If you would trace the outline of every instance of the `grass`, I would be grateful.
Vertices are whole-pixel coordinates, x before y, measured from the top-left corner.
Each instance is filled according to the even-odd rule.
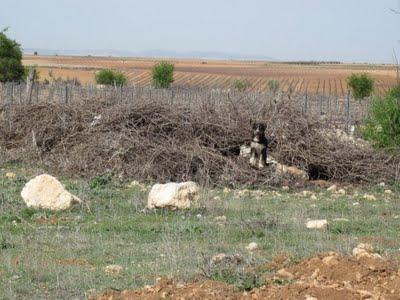
[[[303,196],[296,191],[240,191],[204,190],[199,205],[187,211],[173,212],[160,210],[144,212],[149,186],[143,187],[113,180],[105,176],[93,180],[60,178],[65,187],[85,201],[85,205],[62,212],[26,209],[19,194],[25,182],[42,171],[36,168],[13,165],[2,165],[0,172],[0,292],[0,299],[83,299],[109,288],[120,289],[133,288],[153,283],[157,277],[172,277],[179,281],[192,280],[206,274],[211,278],[235,283],[244,290],[260,284],[259,277],[243,272],[247,267],[267,262],[282,253],[289,253],[294,262],[321,252],[336,251],[346,255],[360,242],[371,242],[384,256],[395,257],[399,254],[400,242],[397,235],[400,230],[400,198],[396,187],[390,187],[394,192],[391,196],[383,193],[384,188],[376,186],[347,188],[348,194],[341,197],[319,189],[313,190],[318,200]],[[244,259],[239,267],[231,272],[226,268],[214,268],[205,272],[210,259],[217,253],[240,254]],[[308,219],[326,219],[329,223],[327,230],[307,230],[304,225]],[[103,269],[109,264],[118,264],[124,268],[120,275],[114,277],[106,274]],[[249,253],[245,248],[251,241],[259,244],[259,250]],[[10,170],[18,174],[16,179],[9,180],[3,175]],[[362,198],[364,193],[374,194],[378,201],[368,201]],[[225,215],[227,222],[218,222],[215,217]],[[332,221],[336,218],[345,218],[350,221]]]

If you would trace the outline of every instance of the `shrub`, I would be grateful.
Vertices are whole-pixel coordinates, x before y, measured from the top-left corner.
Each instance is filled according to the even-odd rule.
[[[152,82],[154,87],[159,88],[169,88],[173,82],[174,65],[166,61],[161,61],[154,66],[152,70]]]
[[[269,80],[267,84],[268,86],[268,88],[271,92],[276,93],[278,91],[279,87],[279,81],[275,80]]]
[[[366,124],[362,131],[363,134],[366,139],[372,141],[377,148],[386,148],[391,149],[400,147],[400,87],[395,87],[389,91],[385,98],[383,99],[376,98],[372,103],[368,119]]]
[[[237,91],[242,92],[248,89],[251,85],[249,81],[247,80],[236,79],[233,84],[233,86]]]
[[[356,99],[362,99],[370,96],[372,93],[374,89],[374,81],[371,77],[364,73],[365,74],[353,74],[347,78],[347,82],[349,86],[352,91],[353,95]]]
[[[96,72],[95,79],[97,84],[110,85],[116,85],[120,86],[126,84],[127,80],[126,76],[121,72],[108,69],[104,69],[106,70],[102,70],[97,73]]]
[[[25,66],[24,69],[24,77],[25,81],[27,79],[29,75],[32,70],[36,70],[35,71],[33,79],[33,82],[37,83],[39,80],[39,72],[35,66]]]
[[[400,85],[398,85],[394,87],[389,90],[387,96],[392,97],[394,97],[400,99]]]
[[[15,81],[19,81],[24,79],[24,68],[21,61],[22,59],[22,52],[19,44],[14,40],[8,38],[5,33],[8,30],[6,29],[0,32],[0,82]]]

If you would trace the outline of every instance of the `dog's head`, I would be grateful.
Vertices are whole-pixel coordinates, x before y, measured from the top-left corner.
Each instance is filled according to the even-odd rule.
[[[257,141],[261,140],[264,136],[266,128],[265,124],[261,123],[254,123],[253,126],[253,139],[257,140]]]

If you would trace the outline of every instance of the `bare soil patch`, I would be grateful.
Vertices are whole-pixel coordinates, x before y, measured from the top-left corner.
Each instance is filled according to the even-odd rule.
[[[398,263],[374,258],[366,258],[359,260],[340,256],[332,253],[317,256],[286,268],[287,272],[294,276],[289,280],[281,279],[274,269],[264,275],[266,284],[250,291],[238,291],[235,287],[222,282],[208,281],[185,284],[176,284],[169,280],[160,280],[153,286],[137,290],[109,291],[98,297],[97,300],[120,299],[222,299],[340,299],[399,299],[400,289],[400,273]],[[328,259],[334,256],[334,261]]]

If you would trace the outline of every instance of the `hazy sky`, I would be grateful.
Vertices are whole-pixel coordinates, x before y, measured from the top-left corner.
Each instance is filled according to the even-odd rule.
[[[337,60],[350,61],[393,62],[393,47],[400,54],[400,16],[390,12],[390,8],[400,9],[400,1],[393,0],[257,0],[111,0],[0,0],[0,28],[11,26],[9,34],[27,48],[64,49],[109,49],[137,51],[155,49],[182,51],[216,51],[249,54],[259,54],[285,60]]]

